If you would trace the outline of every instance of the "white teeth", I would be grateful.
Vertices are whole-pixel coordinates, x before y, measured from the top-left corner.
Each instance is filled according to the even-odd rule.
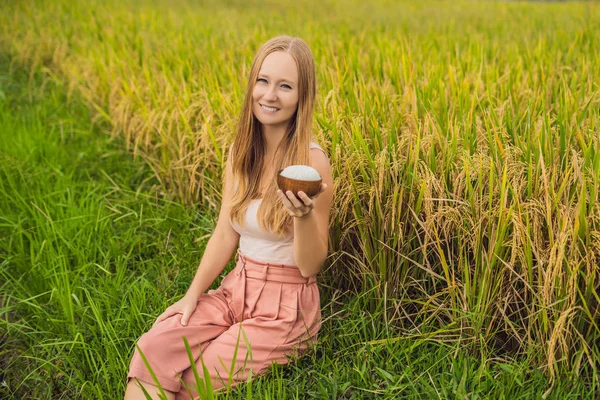
[[[278,110],[277,108],[264,106],[265,105],[261,105],[262,109],[263,109],[268,112],[274,112]]]

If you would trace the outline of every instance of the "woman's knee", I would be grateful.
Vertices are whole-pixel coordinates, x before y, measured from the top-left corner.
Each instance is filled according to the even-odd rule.
[[[169,357],[173,351],[175,347],[179,347],[177,342],[173,340],[169,334],[171,321],[165,320],[152,328],[141,336],[136,343],[136,354],[141,350],[141,351],[147,359],[156,358],[161,359],[161,357]],[[185,347],[181,338],[181,348]]]
[[[144,355],[147,360],[150,356],[151,358],[153,354],[156,354],[156,351],[160,351],[160,347],[157,342],[155,335],[150,334],[147,332],[138,339],[135,346],[135,353],[138,357],[140,352]]]

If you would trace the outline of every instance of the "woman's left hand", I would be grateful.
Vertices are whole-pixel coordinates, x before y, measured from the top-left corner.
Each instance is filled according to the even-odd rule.
[[[319,192],[310,198],[302,191],[298,191],[298,197],[295,196],[293,192],[288,190],[285,194],[280,190],[276,191],[278,195],[283,202],[289,214],[294,217],[301,218],[310,213],[314,207],[315,201],[318,196],[326,190],[327,186],[325,183],[322,183]]]

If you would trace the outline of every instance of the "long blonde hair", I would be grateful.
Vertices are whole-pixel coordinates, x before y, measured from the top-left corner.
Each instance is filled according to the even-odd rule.
[[[283,236],[292,227],[292,219],[277,196],[276,176],[278,171],[286,166],[300,164],[308,166],[312,133],[313,110],[316,92],[316,76],[313,56],[307,44],[301,39],[288,36],[279,36],[268,41],[263,45],[255,56],[248,81],[246,94],[231,152],[234,184],[235,188],[230,207],[230,219],[243,227],[245,213],[251,201],[259,196],[261,177],[266,150],[266,144],[262,134],[262,124],[257,120],[252,111],[253,92],[263,60],[272,52],[283,51],[289,53],[295,60],[298,71],[298,104],[296,112],[291,119],[287,130],[276,151],[276,155],[281,152],[280,157],[276,156],[275,174],[264,195],[257,213],[257,220],[261,228]]]

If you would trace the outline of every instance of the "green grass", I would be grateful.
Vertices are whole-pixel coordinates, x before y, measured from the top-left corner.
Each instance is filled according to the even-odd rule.
[[[132,162],[126,151],[108,140],[101,127],[92,125],[85,106],[67,104],[65,95],[55,90],[42,95],[25,91],[26,81],[17,82],[4,75],[4,91],[9,93],[2,105],[0,145],[0,192],[1,204],[0,247],[4,341],[3,358],[14,351],[24,351],[23,357],[12,358],[6,372],[12,377],[10,389],[18,390],[21,380],[40,391],[40,398],[48,395],[47,390],[78,392],[87,379],[117,388],[136,337],[147,328],[152,316],[165,307],[187,286],[203,249],[204,241],[195,241],[207,234],[212,222],[211,216],[201,216],[195,208],[186,208],[170,201],[151,188],[154,183],[147,167]],[[11,88],[22,93],[15,99]]]
[[[184,293],[215,223],[215,214],[202,208],[185,207],[163,195],[147,164],[133,159],[120,142],[104,134],[108,126],[92,122],[88,108],[75,99],[67,100],[62,82],[44,82],[37,73],[30,82],[22,70],[1,76],[0,127],[0,325],[2,386],[0,398],[58,399],[62,398],[117,399],[123,395],[127,368],[136,338],[149,328],[154,318],[169,304]],[[593,383],[565,374],[551,384],[543,370],[539,370],[531,360],[471,353],[457,337],[442,340],[429,333],[407,335],[388,321],[388,316],[396,314],[393,301],[377,296],[375,288],[356,295],[339,293],[326,280],[322,286],[324,323],[316,349],[288,367],[274,366],[268,376],[237,388],[218,398],[295,399],[315,398],[322,399],[422,399],[537,399],[547,392],[549,399],[593,399],[599,393]]]

